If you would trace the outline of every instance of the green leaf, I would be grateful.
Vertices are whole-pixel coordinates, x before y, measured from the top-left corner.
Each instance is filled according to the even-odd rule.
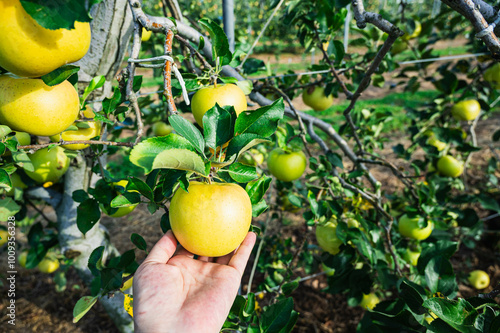
[[[242,112],[237,118],[235,126],[235,136],[245,133],[253,133],[266,138],[271,136],[276,131],[279,121],[283,118],[284,110],[284,105],[283,100],[281,97],[272,104],[250,112]]]
[[[452,300],[435,297],[434,298],[430,298],[424,301],[423,306],[433,312],[442,320],[452,327],[461,332],[466,333],[478,333],[479,331],[474,328],[474,323],[478,313],[472,305],[464,299]]]
[[[192,123],[185,119],[181,116],[177,114],[169,116],[169,122],[176,132],[180,135],[186,139],[195,147],[198,152],[204,156],[205,142],[200,132]]]
[[[9,174],[4,169],[0,169],[0,188],[2,188],[6,190],[7,192],[11,190],[13,185],[12,184]]]
[[[235,181],[241,183],[246,183],[255,179],[259,177],[256,171],[255,167],[240,163],[233,163],[228,168],[219,170],[219,172],[227,172],[230,177]]]
[[[89,199],[88,193],[83,190],[79,189],[81,190],[77,190],[72,193],[72,197],[75,202],[80,202],[80,203],[88,199]]]
[[[90,22],[91,18],[82,1],[78,0],[53,0],[49,1],[43,0],[21,0],[21,3],[26,12],[36,20],[38,24],[47,29],[54,30],[63,28],[64,29],[74,29],[74,25],[75,21],[82,22]]]
[[[80,231],[85,235],[99,220],[101,216],[100,209],[98,203],[95,199],[87,199],[80,204],[77,209],[77,226]]]
[[[102,76],[97,76],[92,79],[87,87],[85,88],[84,93],[81,98],[82,102],[83,100],[84,102],[89,95],[91,93],[95,90],[100,88],[104,85],[106,78],[105,80],[105,76],[100,75]]]
[[[217,146],[220,147],[231,139],[234,130],[235,122],[237,117],[233,107],[232,106],[224,108],[219,106],[217,103],[214,107],[208,110],[203,116],[203,126],[205,142],[207,146],[215,150]]]
[[[96,297],[88,296],[84,296],[77,301],[73,310],[73,323],[77,323],[92,307],[97,301],[99,297],[95,296]]]
[[[46,85],[50,86],[54,86],[59,84],[63,82],[69,78],[69,77],[78,72],[80,68],[79,66],[71,65],[65,65],[61,67],[60,67],[49,73],[42,76],[41,78]]]
[[[251,80],[240,80],[242,81],[237,81],[236,84],[244,93],[245,95],[249,95],[252,92],[253,88],[253,84]]]
[[[140,196],[138,193],[134,192],[126,192],[122,194],[120,194],[113,199],[110,204],[111,208],[127,207],[134,206],[140,203]]]
[[[255,294],[253,293],[249,293],[247,299],[243,308],[242,307],[241,315],[244,317],[248,317],[252,315],[255,311]]]
[[[269,207],[264,199],[259,202],[255,204],[252,204],[252,215],[253,217],[257,217],[259,216],[269,208]]]
[[[151,188],[145,182],[138,178],[134,177],[132,177],[129,182],[127,186],[127,191],[132,191],[136,190],[140,192],[141,194],[147,198],[152,201],[154,200],[153,196],[153,192]]]
[[[200,24],[209,32],[212,44],[213,60],[215,63],[218,57],[219,59],[221,65],[226,65],[230,63],[232,58],[232,54],[229,48],[228,40],[222,28],[218,24],[207,18],[203,18],[197,22]]]
[[[171,227],[169,219],[169,215],[170,214],[166,213],[162,215],[160,223],[161,228],[163,232],[164,233],[165,233],[172,228]]]
[[[419,290],[424,292],[423,295],[425,295],[425,291],[423,291],[421,286],[417,285],[410,281],[403,280],[399,288],[400,288],[401,292],[400,291],[400,296],[406,303],[413,313],[419,314],[423,314],[426,312],[423,308],[422,305],[424,301],[422,295]]]
[[[7,197],[8,198],[1,199],[0,202],[0,220],[3,221],[8,221],[8,218],[13,216],[20,211],[21,207],[11,198]]]
[[[172,133],[167,136],[150,138],[140,143],[133,148],[130,154],[130,160],[132,163],[145,169],[145,173],[149,173],[153,168],[153,163],[158,154],[166,150],[175,148],[180,149],[187,149],[195,152],[196,150],[189,141],[177,134]]]
[[[146,242],[142,236],[138,234],[134,233],[131,236],[131,240],[134,245],[139,249],[145,251],[147,251],[147,246]]]
[[[206,177],[206,172],[205,165],[201,157],[196,153],[190,150],[186,149],[168,149],[158,154],[154,160],[153,164],[152,169],[171,169],[191,171],[199,174]]]
[[[104,246],[100,246],[95,249],[94,249],[89,257],[88,264],[87,266],[94,276],[99,276],[100,272],[100,268],[101,270],[103,266],[102,263],[102,257],[104,253]]]
[[[293,309],[294,304],[292,298],[286,298],[268,307],[263,313],[261,319],[260,325],[263,332],[270,333],[276,333],[281,332],[284,328],[288,327],[292,328],[295,324],[296,320],[295,312]]]
[[[260,202],[268,189],[270,185],[272,178],[265,175],[263,175],[258,179],[250,182],[246,185],[245,189],[249,196],[251,201],[252,205],[260,203]]]
[[[335,65],[339,65],[342,61],[343,57],[344,59],[345,51],[344,46],[342,41],[338,40],[333,40],[332,42],[332,46],[331,50],[335,57]]]
[[[447,294],[446,291],[440,288],[440,283],[446,275],[453,275],[453,269],[451,265],[450,261],[442,256],[436,256],[431,259],[426,266],[424,271],[427,284],[432,293],[439,291]]]
[[[284,295],[287,296],[288,296],[294,291],[298,288],[299,284],[300,278],[296,278],[294,281],[288,282],[284,284],[283,283],[282,290]]]
[[[250,133],[246,133],[237,136],[231,139],[227,148],[226,155],[226,159],[230,159],[231,161],[235,161],[242,154],[254,146],[265,142],[269,142],[269,140],[260,136],[256,134]]]
[[[0,138],[2,139],[10,133],[12,132],[12,129],[9,129],[11,128],[5,125],[0,125]]]
[[[108,115],[117,109],[117,108],[123,101],[122,95],[120,90],[117,86],[116,88],[115,86],[113,94],[111,98],[105,98],[102,103],[103,110],[106,115]]]

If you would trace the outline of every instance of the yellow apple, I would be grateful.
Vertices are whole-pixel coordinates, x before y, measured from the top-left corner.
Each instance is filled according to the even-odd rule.
[[[331,220],[326,223],[321,225],[321,224],[316,226],[316,239],[319,245],[324,251],[328,252],[333,255],[335,255],[340,252],[340,247],[343,243],[337,236],[336,231],[338,222],[334,220]]]
[[[362,301],[361,299],[360,306],[363,307],[363,308],[372,310],[379,302],[380,304],[380,300],[376,295],[376,294],[372,292],[373,293],[367,294],[363,294]]]
[[[38,183],[42,184],[48,182],[55,183],[65,174],[70,164],[70,160],[61,147],[58,146],[51,149],[45,148],[41,149],[30,155],[28,155],[34,167],[34,171],[32,172],[25,169],[25,173],[32,179]]]
[[[50,136],[51,142],[58,142],[62,139],[64,141],[80,141],[89,140],[95,137],[100,135],[101,129],[101,123],[98,121],[87,121],[89,128],[79,128],[76,130],[68,130],[56,135]],[[69,144],[61,146],[70,150],[81,150],[87,148],[90,144]],[[85,118],[93,118],[96,116],[90,108],[84,111]],[[76,122],[72,125],[76,126]]]
[[[74,62],[82,58],[88,51],[91,39],[91,32],[89,23],[75,22],[75,29],[71,30],[62,29],[54,30],[45,29],[36,22],[24,9],[19,0],[1,0],[0,5],[0,48],[0,66],[17,75],[28,77],[40,77],[66,64]]]
[[[404,39],[407,40],[413,39],[419,36],[421,32],[422,28],[421,23],[418,21],[414,21],[415,25],[415,29],[413,30],[412,34],[409,34],[407,33],[401,37]]]
[[[141,41],[144,42],[149,40],[150,39],[152,35],[152,31],[150,31],[146,30],[143,26],[142,30],[142,34]]]
[[[300,150],[293,150],[289,152],[285,151],[280,148],[276,148],[272,151],[271,151],[268,157],[267,163],[270,173],[275,176],[279,180],[287,182],[295,180],[301,177],[305,170],[307,165],[307,160],[305,154]]]
[[[133,277],[123,283],[123,285],[120,289],[120,291],[124,292],[128,289],[132,287],[133,283]],[[122,279],[123,279],[129,276],[131,274],[129,273],[123,273],[122,275]]]
[[[152,126],[153,135],[156,136],[165,136],[170,134],[173,130],[172,126],[166,124],[166,123],[159,121],[157,122],[155,122]]]
[[[314,110],[317,111],[322,111],[327,109],[333,104],[334,98],[332,94],[325,96],[325,88],[321,86],[311,86],[303,91],[302,96],[303,102]]]
[[[419,218],[418,216],[411,218],[405,213],[399,220],[399,231],[401,235],[410,238],[418,240],[423,240],[429,237],[432,232],[433,228],[433,223],[430,221],[427,222],[427,226],[421,229],[418,224]]]
[[[18,262],[21,267],[26,268],[26,263],[27,261],[28,251],[26,250],[20,253],[18,257]]]
[[[179,242],[185,249],[196,255],[212,257],[224,256],[237,248],[247,235],[252,220],[252,205],[246,191],[240,185],[229,183],[215,183],[209,184],[191,181],[187,192],[179,187],[171,200],[169,215],[172,231]]]
[[[231,84],[217,84],[217,86],[212,85],[202,88],[195,93],[191,101],[191,106],[193,115],[197,123],[203,128],[203,115],[217,103],[221,107],[229,105],[233,106],[236,113],[238,115],[242,112],[247,110],[247,101],[244,93],[237,85]]]
[[[469,283],[476,289],[481,290],[479,289],[484,289],[488,287],[490,283],[490,279],[488,274],[485,272],[481,270],[474,270],[469,274],[468,279]]]
[[[477,100],[467,100],[456,103],[452,108],[451,111],[452,116],[457,120],[462,121],[467,121],[474,120],[479,114],[481,110],[481,106]]]
[[[445,155],[440,158],[439,159],[437,163],[437,169],[442,176],[449,177],[453,177],[455,178],[460,176],[463,172],[464,168],[463,163],[457,160],[453,157],[449,155]]]
[[[67,80],[56,86],[49,87],[40,79],[34,79],[20,78],[9,75],[0,75],[0,123],[8,126],[13,130],[26,132],[33,135],[48,136],[54,135],[60,133],[70,126],[77,118],[79,113],[79,99],[78,94],[74,87]]]

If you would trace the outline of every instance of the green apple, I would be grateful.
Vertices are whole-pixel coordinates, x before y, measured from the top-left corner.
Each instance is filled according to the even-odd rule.
[[[26,268],[26,263],[27,261],[28,251],[26,250],[20,253],[18,257],[18,262],[21,267]]]
[[[411,218],[405,213],[399,220],[399,231],[401,235],[410,238],[418,240],[423,240],[429,237],[433,229],[433,225],[432,221],[427,221],[427,226],[421,229],[418,224],[420,217],[418,216]]]
[[[303,91],[302,98],[304,103],[311,108],[316,111],[322,111],[327,109],[333,104],[334,98],[332,94],[325,96],[325,88],[321,86],[311,86]]]
[[[159,121],[160,122],[155,122],[152,126],[153,135],[156,136],[165,136],[170,134],[173,130],[172,126],[166,124],[166,123]]]
[[[427,141],[427,144],[436,147],[437,150],[440,151],[444,150],[446,148],[447,144],[437,139],[435,135],[431,135]]]
[[[407,49],[408,49],[408,45],[407,41],[403,40],[398,38],[394,43],[390,51],[392,55],[396,55],[400,53],[401,53]]]
[[[34,167],[34,171],[32,172],[25,169],[25,173],[36,182],[41,184],[48,183],[55,183],[65,174],[70,164],[70,160],[61,147],[57,146],[50,149],[44,148],[37,151],[33,155],[28,155]]]
[[[340,250],[340,246],[344,243],[337,237],[336,233],[337,225],[337,221],[331,220],[323,225],[316,225],[316,239],[319,245],[324,251],[328,252],[333,255],[337,254]]]
[[[449,155],[445,155],[440,158],[439,159],[437,163],[437,169],[442,176],[449,177],[453,177],[455,178],[460,176],[463,172],[464,168],[463,163],[457,160],[453,157]]]
[[[469,283],[476,289],[481,290],[479,289],[484,289],[488,287],[490,283],[490,279],[488,274],[485,272],[481,270],[474,270],[469,274],[468,279]]]
[[[366,309],[373,309],[379,302],[380,304],[380,300],[376,295],[376,294],[372,292],[373,293],[368,294],[364,294],[360,303],[360,306]]]
[[[410,249],[406,249],[405,253],[404,251],[403,259],[411,265],[413,266],[417,266],[418,260],[420,256],[421,253],[417,251],[413,251]]]
[[[122,207],[118,207],[116,212],[112,214],[108,216],[112,217],[122,217],[129,214],[130,213],[135,209],[138,204],[133,204],[133,205]],[[128,184],[128,180],[120,180],[119,182],[113,183],[113,187],[119,186],[121,187],[126,188],[127,184]],[[129,192],[138,192],[135,190],[131,191]]]
[[[479,114],[481,110],[481,106],[477,100],[467,100],[456,103],[452,108],[451,111],[452,116],[457,120],[462,121],[467,121],[474,120]]]
[[[302,151],[294,149],[290,151],[285,151],[280,148],[275,148],[269,155],[267,163],[270,173],[278,179],[282,181],[289,182],[297,179],[301,177],[305,170],[307,165],[307,161],[306,157]]]

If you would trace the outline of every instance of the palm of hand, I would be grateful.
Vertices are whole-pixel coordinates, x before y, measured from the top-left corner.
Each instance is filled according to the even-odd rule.
[[[201,257],[197,260],[193,259],[193,255],[182,249],[165,263],[164,259],[157,256],[173,253],[175,249],[175,238],[167,233],[158,243],[136,273],[134,279],[134,319],[136,326],[136,332],[218,332],[222,326],[236,297],[242,274],[255,240],[255,235],[250,233],[235,254],[217,258],[215,262],[209,262],[209,258]],[[160,245],[162,253],[154,250]]]

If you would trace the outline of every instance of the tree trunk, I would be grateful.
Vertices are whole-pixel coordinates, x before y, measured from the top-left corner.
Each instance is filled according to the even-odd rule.
[[[81,68],[79,74],[79,81],[84,88],[92,78],[98,75],[103,75],[107,78],[104,87],[94,93],[90,98],[95,99],[102,98],[110,95],[113,80],[124,56],[132,31],[132,15],[126,0],[107,0],[93,7],[91,13],[93,20],[91,25],[92,31],[92,39],[90,49],[86,56],[77,63]],[[118,254],[116,248],[109,242],[109,238],[104,227],[98,223],[84,237],[78,229],[76,223],[77,205],[72,198],[72,193],[77,190],[86,188],[89,181],[89,168],[85,159],[80,154],[72,163],[65,176],[64,193],[61,201],[56,210],[58,219],[59,241],[63,254],[71,255],[78,254],[74,262],[74,266],[84,283],[89,285],[93,277],[87,266],[89,257],[93,250],[100,246],[105,246],[106,250],[105,256]],[[121,332],[133,332],[133,320],[123,309],[123,295],[119,293],[112,298],[103,297],[100,301]]]

